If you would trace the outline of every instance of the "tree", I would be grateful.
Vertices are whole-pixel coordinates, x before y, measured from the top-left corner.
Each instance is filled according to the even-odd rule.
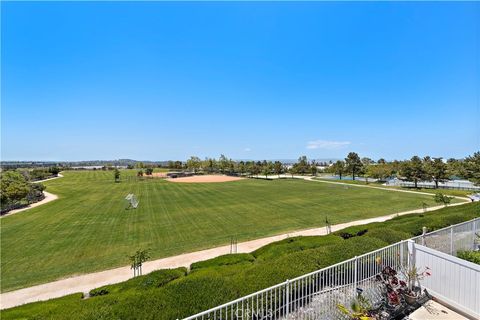
[[[114,179],[115,183],[121,182],[120,181],[120,171],[116,168],[115,167],[114,174]]]
[[[308,172],[309,168],[308,160],[306,156],[302,156],[298,158],[298,162],[293,165],[295,172],[300,174],[303,175]]]
[[[317,162],[316,164],[315,160],[312,160],[310,166],[310,173],[314,176],[316,176],[318,171],[317,166]]]
[[[143,263],[147,261],[150,258],[149,249],[145,249],[147,250],[137,250],[134,255],[129,256],[129,258],[131,265],[131,269],[133,269],[134,274],[134,278],[136,276],[142,275],[142,267]]]
[[[436,193],[434,198],[435,202],[439,203],[443,203],[445,205],[443,206],[448,206],[450,203],[452,199],[452,197],[449,197],[441,193]]]
[[[266,179],[268,179],[268,175],[270,174],[272,169],[272,165],[271,162],[268,162],[264,161],[266,162],[262,164],[262,172],[264,176],[265,174]]]
[[[480,185],[480,151],[476,152],[471,156],[469,156],[465,159],[464,163],[465,173],[464,177],[472,182],[477,185]]]
[[[427,169],[427,173],[429,174],[435,183],[435,188],[437,188],[438,190],[439,182],[444,182],[442,181],[448,180],[447,165],[443,162],[442,158],[434,158],[429,164],[426,169]]]
[[[273,169],[274,173],[278,175],[279,178],[280,176],[280,175],[283,171],[283,166],[281,162],[279,161],[275,161],[273,165]]]
[[[143,177],[144,173],[144,171],[142,170],[138,170],[137,175],[137,177]]]
[[[362,170],[364,177],[366,180],[366,184],[368,184],[368,179],[370,176],[370,171],[369,169],[375,162],[371,159],[367,157],[365,157],[361,159],[362,165]]]
[[[359,172],[361,172],[362,167],[362,163],[358,154],[354,152],[350,152],[345,159],[345,160],[347,171],[352,173],[352,179],[355,180],[355,174]]]
[[[20,172],[14,171],[4,171],[0,173],[1,190],[0,195],[0,210],[2,214],[16,208],[18,208],[43,199],[44,197],[43,191],[45,188],[41,183],[29,183]]]
[[[150,176],[151,175],[153,174],[153,168],[149,168],[151,167],[145,169],[145,174]]]
[[[201,165],[201,159],[195,156],[191,156],[189,160],[188,158],[186,165],[187,163],[187,168],[195,173],[200,169]]]
[[[14,171],[7,171],[1,173],[1,199],[2,205],[12,202],[19,201],[25,198],[28,194],[30,190],[29,184],[26,180],[23,175],[18,172]]]
[[[423,164],[421,159],[417,156],[413,156],[409,161],[405,161],[403,164],[400,172],[403,177],[408,181],[413,181],[416,189],[418,186],[418,181],[421,181],[426,179],[427,175]]]
[[[380,180],[380,181],[384,181],[392,175],[392,167],[390,164],[386,163],[378,163],[380,164],[373,165],[369,165],[366,170],[368,173],[369,177]]]
[[[229,166],[229,160],[225,155],[221,154],[221,155],[218,162],[221,173],[224,173],[225,171]]]
[[[213,173],[215,170],[217,166],[217,163],[215,159],[210,158],[206,158],[203,162],[202,166],[204,170],[205,170],[209,173]]]
[[[339,176],[340,180],[342,180],[342,176],[345,171],[345,162],[341,160],[339,160],[332,164],[330,168],[331,172]]]
[[[48,171],[52,174],[52,175],[57,176],[60,171],[61,171],[60,168],[56,167],[58,166],[52,166],[54,167],[49,167]]]

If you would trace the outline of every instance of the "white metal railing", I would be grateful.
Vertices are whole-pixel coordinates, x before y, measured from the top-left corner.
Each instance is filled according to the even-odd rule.
[[[423,234],[411,239],[416,243],[439,251],[451,255],[456,256],[458,250],[472,250],[477,249],[480,244],[478,237],[480,234],[480,217],[472,220],[464,222],[440,229],[427,233],[425,229]]]
[[[388,246],[353,258],[273,286],[197,314],[186,318],[184,320],[226,319],[343,319],[344,315],[339,312],[337,305],[342,304],[348,306],[357,293],[357,287],[363,290],[362,295],[369,299],[374,304],[379,302],[382,297],[374,277],[387,265],[397,269],[408,266],[412,261],[411,254],[415,243],[428,245],[429,243],[436,244],[440,241],[452,239],[447,247],[440,249],[451,251],[451,242],[456,250],[471,250],[474,246],[474,236],[480,226],[479,218],[442,229],[413,238],[408,241],[402,241]]]

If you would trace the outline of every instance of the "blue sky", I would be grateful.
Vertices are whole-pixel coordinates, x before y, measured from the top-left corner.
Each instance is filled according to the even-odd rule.
[[[203,157],[223,154],[236,159],[261,159],[296,158],[302,154],[312,158],[340,158],[354,150],[362,156],[405,159],[415,154],[450,157],[463,157],[480,149],[480,62],[480,3],[310,3],[172,3],[150,2],[25,3],[1,2],[1,128],[2,160],[73,160],[129,158],[147,160],[184,159],[192,155]]]

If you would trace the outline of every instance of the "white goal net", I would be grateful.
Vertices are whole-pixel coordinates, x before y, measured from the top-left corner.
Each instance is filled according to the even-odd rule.
[[[128,204],[126,209],[130,209],[131,208],[136,209],[138,206],[139,202],[134,194],[128,194],[125,198],[126,201],[128,201]]]

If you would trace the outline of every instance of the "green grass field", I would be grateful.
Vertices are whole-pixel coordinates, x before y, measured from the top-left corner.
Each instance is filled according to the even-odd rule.
[[[173,183],[158,179],[137,180],[134,170],[122,172],[122,183],[113,183],[113,172],[65,172],[63,178],[46,182],[47,190],[60,196],[58,200],[24,212],[1,219],[1,288],[3,292],[50,281],[71,275],[96,271],[128,264],[126,256],[138,249],[150,248],[153,259],[230,243],[230,237],[235,236],[241,241],[301,229],[323,226],[326,215],[333,224],[388,214],[421,207],[422,201],[434,206],[433,197],[364,188],[359,188],[297,180],[246,180],[224,183],[198,184],[185,184]],[[137,210],[125,210],[124,196],[131,192],[135,193],[141,202]]]

